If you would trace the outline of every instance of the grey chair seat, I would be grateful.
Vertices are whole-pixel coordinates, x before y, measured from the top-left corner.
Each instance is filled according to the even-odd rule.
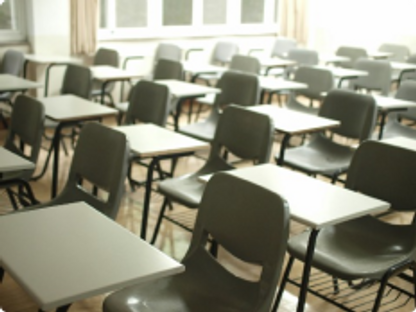
[[[130,102],[123,102],[121,103],[115,103],[115,108],[118,110],[123,113],[126,113],[128,109],[129,103]]]
[[[310,143],[294,148],[288,149],[285,155],[285,164],[291,167],[298,168],[305,172],[322,174],[327,175],[332,175],[336,173],[341,173],[346,171],[354,153],[354,149],[349,146],[340,145],[335,143],[321,134],[317,134],[311,139]]]
[[[168,196],[172,200],[190,208],[196,208],[200,205],[202,196],[205,189],[205,183],[197,180],[199,176],[205,175],[221,171],[229,170],[235,168],[222,161],[218,161],[219,159],[212,158],[202,169],[193,174],[190,174],[171,179],[163,180],[159,185],[159,190],[161,194]]]
[[[0,93],[0,101],[2,101],[9,102],[12,96],[12,93],[10,92],[4,92]]]
[[[414,231],[411,226],[402,226],[392,225],[372,217],[365,217],[333,226],[328,226],[322,229],[319,234],[314,254],[313,266],[330,274],[338,277],[344,280],[352,280],[362,278],[367,278],[380,280],[385,273],[392,265],[409,259],[414,251],[413,236]],[[288,251],[294,257],[303,261],[308,243],[309,236],[309,232],[305,232],[291,238],[288,243]],[[377,257],[377,261],[374,261],[374,257]]]
[[[383,134],[383,139],[397,137],[407,137],[412,139],[416,139],[416,129],[410,127],[403,124],[402,124],[396,120],[390,120],[392,121],[388,121],[384,127]]]
[[[120,312],[151,312],[159,311],[182,312],[192,312],[196,311],[201,312],[238,312],[242,311],[250,312],[255,311],[256,302],[256,284],[248,282],[244,283],[244,288],[241,284],[241,280],[229,274],[218,264],[214,262],[204,262],[200,265],[195,263],[183,261],[186,268],[186,274],[182,274],[172,277],[165,278],[143,285],[138,285],[117,292],[117,296],[110,296],[105,302],[103,308],[103,312],[117,311]],[[146,298],[142,301],[138,299],[136,303],[125,304],[133,294],[139,294],[138,298]],[[244,298],[244,300],[240,300],[236,298]],[[198,252],[203,256],[202,252]]]
[[[59,124],[59,123],[55,121],[48,118],[45,118],[44,127],[48,129],[51,128],[56,128]]]
[[[215,132],[217,126],[217,122],[211,118],[207,118],[206,120],[185,126],[180,128],[178,132],[194,138],[209,142],[213,140]]]
[[[216,94],[212,93],[210,93],[203,97],[199,98],[196,99],[197,102],[202,104],[212,106],[214,103],[215,102],[215,98]]]

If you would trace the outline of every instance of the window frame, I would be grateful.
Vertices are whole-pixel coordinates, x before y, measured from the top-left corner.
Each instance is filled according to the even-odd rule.
[[[149,0],[147,4],[147,14],[153,18],[148,18],[148,23],[147,27],[130,28],[117,28],[116,23],[115,4],[117,0],[106,0],[107,11],[106,14],[107,28],[98,28],[98,39],[102,41],[108,40],[131,39],[173,38],[179,37],[184,38],[216,36],[249,35],[262,35],[278,33],[278,24],[276,16],[278,2],[275,0],[265,0],[264,9],[264,22],[260,24],[244,24],[240,22],[241,12],[241,0],[227,0],[227,11],[226,24],[214,25],[203,25],[203,7],[202,0],[193,0],[192,25],[182,26],[162,26],[162,10],[163,0]]]
[[[12,20],[12,29],[0,29],[0,43],[21,42],[25,41],[27,33],[26,32],[26,10],[25,1],[17,0],[5,0],[11,2]]]

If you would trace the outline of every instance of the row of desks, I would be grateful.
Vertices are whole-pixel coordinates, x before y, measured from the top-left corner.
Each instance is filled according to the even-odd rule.
[[[292,218],[312,227],[316,233],[323,226],[344,221],[370,213],[383,211],[388,208],[388,204],[365,196],[342,189],[272,165],[263,166],[234,171],[239,175],[267,187],[286,197],[290,205]],[[34,276],[34,269],[25,265],[25,261],[16,261],[16,245],[12,248],[8,247],[11,243],[6,240],[0,240],[0,263],[9,272],[32,294],[43,309],[63,306],[79,299],[113,289],[122,284],[110,285],[108,281],[88,284],[89,289],[80,289],[78,283],[69,283],[73,288],[59,287],[60,293],[56,287],[56,278],[46,279],[40,282],[42,275]],[[198,149],[207,148],[207,144],[150,124],[115,128],[128,136],[133,152],[142,157],[153,157],[152,164],[161,159],[188,155]],[[54,175],[55,193],[58,173],[59,153],[59,130],[70,123],[116,114],[116,110],[71,96],[60,96],[43,99],[46,115],[61,124],[54,138],[55,152]],[[275,120],[275,129],[287,135],[317,131],[338,125],[336,121],[324,119],[270,106],[260,106],[251,108],[266,113]],[[142,222],[141,237],[146,238],[147,218],[150,202],[152,165],[149,169]],[[46,217],[40,217],[41,212],[49,214],[50,220],[54,220],[53,214],[65,213],[59,209],[47,209],[42,211],[16,215],[16,222],[27,222],[25,218],[35,219],[39,217],[39,222]],[[56,274],[50,274],[50,263],[40,256],[39,262],[45,262],[44,271],[39,271],[54,277],[59,276],[62,285],[68,285],[64,281],[73,277],[56,267]],[[303,185],[315,195],[298,197],[298,192],[287,186]],[[137,282],[134,271],[126,270],[127,281],[125,285]],[[20,231],[22,239],[19,243],[22,249],[26,248],[26,236]],[[176,269],[162,271],[168,274],[182,270],[175,264]],[[76,262],[81,271],[87,267],[85,263]],[[60,220],[71,219],[71,216],[59,216]],[[308,266],[304,267],[304,276],[308,275]],[[77,221],[80,215],[70,212]],[[112,282],[118,277],[112,276],[108,279]],[[119,258],[111,260],[113,266]],[[58,229],[64,226],[56,222]],[[40,233],[38,243],[43,241]],[[284,154],[285,144],[280,152]],[[15,237],[9,233],[3,236]],[[134,245],[133,249],[138,250],[139,246]],[[53,254],[50,258],[58,261]],[[310,241],[317,239],[315,234]],[[76,248],[80,253],[85,251]],[[308,197],[307,204],[303,201]],[[0,220],[7,220],[9,216]],[[0,226],[0,231],[5,227]],[[31,250],[31,255],[36,252]],[[53,291],[54,296],[49,295]]]
[[[82,202],[0,217],[0,264],[28,293],[44,311],[59,308],[58,311],[66,311],[72,302],[141,282],[182,272],[184,267]],[[268,164],[234,170],[229,173],[257,184],[283,196],[289,202],[291,218],[312,228],[309,245],[313,246],[320,229],[325,226],[350,220],[364,215],[386,211],[390,206],[386,202],[324,182],[284,168]],[[416,145],[414,141],[406,139],[390,139],[388,143],[415,149]],[[307,285],[310,268],[310,263],[305,263],[302,283]],[[299,295],[298,311],[303,311],[307,292]],[[151,125],[145,125],[148,133]],[[102,237],[107,237],[103,245]],[[313,247],[308,251],[313,255]],[[304,194],[299,196],[300,188]],[[129,132],[128,136],[137,135]]]

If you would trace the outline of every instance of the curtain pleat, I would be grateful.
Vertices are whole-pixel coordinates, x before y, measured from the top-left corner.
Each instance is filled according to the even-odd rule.
[[[98,18],[98,0],[70,0],[71,6],[71,54],[76,55],[91,54],[95,53],[97,44]]]
[[[279,0],[279,11],[280,35],[286,37],[295,39],[301,44],[307,47],[308,35],[308,0]]]

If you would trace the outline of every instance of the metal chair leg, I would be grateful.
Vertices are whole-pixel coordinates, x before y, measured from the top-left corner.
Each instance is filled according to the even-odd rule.
[[[156,223],[153,235],[151,240],[151,244],[154,244],[157,238],[160,228],[161,223],[164,216],[164,215],[166,208],[169,204],[169,199],[166,197],[165,197]]]
[[[295,258],[291,256],[288,261],[283,277],[281,281],[277,295],[274,302],[273,307],[271,311],[275,312],[278,308],[283,295],[284,290],[287,282],[289,278],[290,272],[293,265],[294,259]]]

